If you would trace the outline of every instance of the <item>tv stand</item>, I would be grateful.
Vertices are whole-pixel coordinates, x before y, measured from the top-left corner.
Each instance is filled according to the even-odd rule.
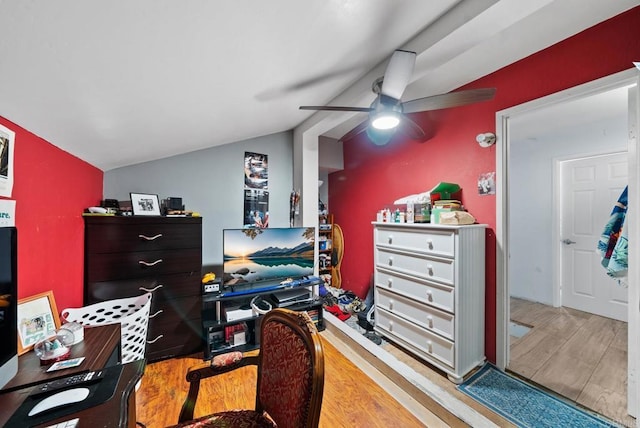
[[[321,300],[314,295],[312,287],[321,283],[321,279],[314,277],[308,277],[289,281],[263,284],[236,284],[232,287],[221,288],[219,292],[207,293],[202,296],[202,323],[204,342],[204,360],[208,360],[219,354],[234,351],[245,352],[260,348],[260,324],[262,316],[251,307],[251,302],[257,297],[268,302],[272,308],[281,307],[298,311],[306,311],[314,321],[318,330],[324,330],[323,309]]]

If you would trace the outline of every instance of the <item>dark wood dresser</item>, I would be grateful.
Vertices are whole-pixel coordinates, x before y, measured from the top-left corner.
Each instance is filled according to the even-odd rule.
[[[147,340],[146,359],[152,361],[202,351],[201,296],[202,243],[202,219],[197,217],[142,217],[86,216],[85,221],[85,278],[84,301],[86,305],[108,300],[135,296],[148,292],[153,293]]]

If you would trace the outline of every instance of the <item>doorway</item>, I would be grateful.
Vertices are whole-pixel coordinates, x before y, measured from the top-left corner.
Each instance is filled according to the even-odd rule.
[[[554,309],[563,309],[560,288],[563,278],[558,274],[562,249],[558,223],[560,201],[553,198],[553,189],[558,186],[559,177],[554,168],[560,160],[580,157],[587,158],[629,149],[630,161],[629,188],[637,188],[638,180],[635,142],[628,139],[628,103],[624,104],[622,135],[616,138],[614,128],[604,124],[604,119],[592,117],[587,107],[591,97],[606,97],[618,91],[631,92],[627,88],[638,80],[636,70],[630,70],[497,113],[497,131],[499,143],[497,153],[497,202],[498,281],[497,288],[497,365],[502,369],[508,369],[511,355],[509,330],[512,298],[535,303]],[[637,386],[634,375],[636,367],[634,357],[638,355],[638,343],[634,338],[638,323],[638,294],[634,290],[630,295],[628,336],[632,339],[628,343],[628,398],[629,412],[634,415],[637,410]],[[635,272],[630,268],[629,283],[637,281]],[[568,107],[568,114],[560,111]],[[558,331],[553,337],[562,336]],[[637,107],[633,115],[637,119]],[[630,125],[637,123],[635,118]]]

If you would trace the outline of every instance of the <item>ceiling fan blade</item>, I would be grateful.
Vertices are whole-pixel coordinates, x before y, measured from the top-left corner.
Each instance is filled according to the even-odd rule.
[[[495,96],[496,88],[483,88],[481,89],[475,89],[459,91],[416,99],[402,103],[403,113],[413,113],[461,106],[477,102],[491,100]]]
[[[368,128],[369,124],[369,120],[367,119],[348,132],[342,137],[341,136],[340,141],[346,142],[352,139],[359,134],[363,132]]]
[[[381,91],[382,94],[393,98],[399,101],[412,76],[416,59],[416,53],[410,51],[396,50],[393,54],[386,69],[383,79]]]
[[[343,111],[364,112],[369,112],[373,110],[369,107],[356,107],[334,106],[300,106],[299,109],[304,110],[312,110],[335,111]]]
[[[426,135],[423,129],[417,124],[413,121],[407,117],[403,115],[400,123],[399,130],[412,139],[417,140],[422,140],[426,138]]]

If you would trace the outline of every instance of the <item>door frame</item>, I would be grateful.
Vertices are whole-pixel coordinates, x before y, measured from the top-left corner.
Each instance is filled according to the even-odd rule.
[[[630,131],[628,147],[629,159],[629,210],[636,212],[638,201],[640,197],[640,176],[637,169],[640,164],[640,152],[637,140],[640,105],[636,101],[639,91],[640,75],[636,67],[531,101],[496,112],[496,304],[496,365],[504,372],[509,360],[509,322],[510,318],[508,256],[509,229],[508,231],[509,217],[508,184],[510,143],[509,138],[509,119],[514,116],[549,106],[626,86],[636,85],[633,91],[636,96],[630,96]],[[631,265],[629,269],[629,341],[628,345],[629,413],[633,416],[637,416],[640,382],[636,382],[637,370],[637,358],[640,353],[640,343],[637,336],[640,319],[640,278],[638,266]],[[629,250],[631,260],[640,247],[640,231],[632,216],[628,216]]]

